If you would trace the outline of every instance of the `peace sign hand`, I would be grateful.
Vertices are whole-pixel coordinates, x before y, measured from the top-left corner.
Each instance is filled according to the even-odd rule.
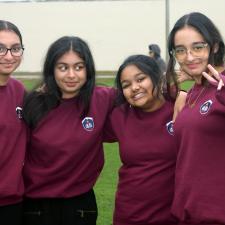
[[[207,66],[209,70],[212,75],[211,75],[208,73],[204,72],[202,73],[203,75],[209,82],[210,83],[215,86],[217,86],[217,90],[221,90],[224,85],[225,81],[225,78],[213,67],[209,64],[207,65],[209,66]]]

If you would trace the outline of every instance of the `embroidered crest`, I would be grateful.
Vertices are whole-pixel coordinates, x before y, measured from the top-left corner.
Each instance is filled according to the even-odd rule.
[[[200,106],[200,112],[201,114],[205,114],[208,113],[209,110],[213,102],[211,101],[213,100],[209,100],[207,101]]]
[[[82,121],[83,128],[88,131],[92,131],[94,128],[94,121],[92,117],[85,117]]]
[[[173,122],[174,121],[171,121],[167,123],[166,126],[167,130],[170,135],[174,135]]]
[[[20,107],[16,107],[16,113],[18,118],[21,119],[22,119],[22,108]]]

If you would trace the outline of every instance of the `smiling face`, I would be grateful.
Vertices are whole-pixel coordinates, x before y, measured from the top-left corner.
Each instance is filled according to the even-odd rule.
[[[202,72],[206,70],[208,62],[209,54],[209,48],[206,43],[205,47],[200,50],[195,48],[194,46],[198,46],[199,43],[205,43],[205,41],[201,34],[195,29],[189,26],[187,26],[177,31],[174,38],[174,43],[175,49],[178,47],[184,48],[187,50],[185,56],[182,60],[177,59],[178,62],[182,70],[189,74],[191,76],[197,81],[201,80],[202,74]],[[195,49],[197,53],[197,56],[194,52]]]
[[[79,94],[80,90],[86,82],[87,80],[85,62],[79,57],[80,56],[71,50],[70,51],[66,53],[61,57],[60,57],[56,63],[54,71],[55,79],[58,86],[62,93],[62,98],[66,99],[75,97]]]
[[[13,56],[10,51],[7,51],[6,55],[2,56],[0,56],[0,75],[1,79],[8,79],[8,76],[12,74],[15,69],[20,65],[22,58],[22,56]],[[0,48],[7,48],[9,49],[14,48],[21,47],[21,43],[19,37],[15,32],[7,30],[3,30],[1,31],[0,32]]]
[[[143,110],[148,112],[156,110],[161,104],[161,100],[155,96],[155,90],[153,93],[153,84],[150,78],[147,74],[145,74],[134,65],[128,65],[122,71],[120,80],[123,92],[123,94],[129,104],[135,107],[137,107]]]

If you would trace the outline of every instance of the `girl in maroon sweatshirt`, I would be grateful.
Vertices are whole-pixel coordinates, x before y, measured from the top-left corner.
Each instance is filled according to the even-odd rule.
[[[113,89],[102,87],[95,87],[95,71],[94,62],[88,46],[83,40],[77,37],[71,37],[65,36],[55,41],[49,48],[45,60],[43,73],[44,77],[44,84],[40,90],[31,92],[26,98],[24,106],[24,118],[31,129],[30,134],[30,141],[28,147],[24,168],[25,194],[25,206],[24,204],[25,225],[95,225],[97,217],[97,207],[93,187],[102,169],[104,163],[102,130],[107,116],[112,106],[114,95]]]
[[[201,13],[195,12],[183,16],[176,22],[170,34],[168,44],[168,49],[170,57],[167,74],[169,79],[173,79],[175,60],[179,63],[181,69],[192,78],[195,82],[188,94],[185,106],[183,110],[176,119],[174,128],[176,141],[178,149],[178,155],[175,180],[175,194],[172,207],[172,212],[179,220],[181,224],[196,225],[196,224],[219,225],[225,224],[225,181],[224,177],[225,165],[225,107],[224,68],[224,53],[225,49],[223,40],[218,30],[211,20]],[[216,88],[218,82],[218,88]]]
[[[11,77],[12,74],[21,63],[23,51],[23,44],[21,34],[17,27],[13,24],[11,22],[0,20],[0,144],[0,219],[0,224],[9,225],[20,225],[22,217],[22,196],[24,192],[24,188],[22,176],[22,171],[24,160],[26,141],[26,127],[22,120],[22,104],[25,91],[24,86],[18,81]]]
[[[119,180],[116,195],[114,217],[113,225],[170,225],[176,223],[170,212],[174,191],[174,179],[176,159],[176,151],[171,120],[173,115],[173,101],[167,101],[161,92],[162,82],[163,77],[157,64],[152,58],[142,55],[135,55],[126,59],[119,69],[116,78],[116,82],[118,89],[118,106],[113,110],[106,127],[107,134],[111,139],[119,141],[119,149],[122,165],[119,171]]]

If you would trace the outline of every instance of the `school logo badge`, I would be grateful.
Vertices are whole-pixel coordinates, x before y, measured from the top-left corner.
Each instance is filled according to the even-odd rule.
[[[201,114],[205,114],[208,113],[209,109],[210,109],[213,102],[211,101],[213,100],[209,100],[207,101],[200,106],[200,112]]]
[[[84,129],[88,131],[92,131],[94,128],[94,121],[92,117],[85,117],[82,121],[82,125]]]
[[[171,121],[167,123],[166,126],[167,130],[170,135],[174,135],[173,122],[174,121]]]
[[[21,119],[22,119],[22,108],[20,107],[16,107],[16,113],[18,118]]]

